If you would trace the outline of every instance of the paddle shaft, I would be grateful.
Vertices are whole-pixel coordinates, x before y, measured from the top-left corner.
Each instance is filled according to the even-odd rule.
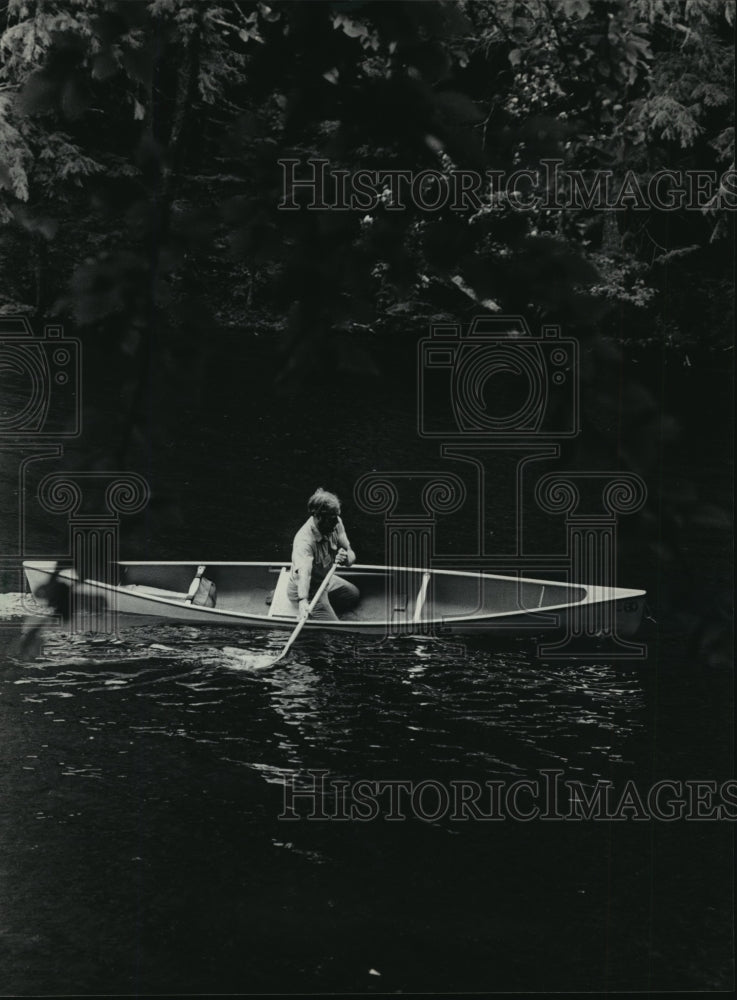
[[[291,647],[308,619],[314,608],[322,596],[338,567],[338,561],[334,562],[308,606],[307,615],[299,621],[297,625],[281,653],[272,661],[272,665],[276,663],[284,657]]]

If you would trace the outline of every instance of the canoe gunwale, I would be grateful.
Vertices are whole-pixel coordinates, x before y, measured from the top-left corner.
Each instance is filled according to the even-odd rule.
[[[385,574],[392,572],[408,572],[423,574],[428,571],[433,575],[457,576],[509,581],[517,583],[534,583],[584,589],[607,589],[600,585],[591,585],[568,581],[560,581],[524,576],[490,573],[474,570],[452,570],[436,567],[429,568],[406,566],[389,567],[376,564],[356,564],[341,570],[342,575],[366,572]],[[214,561],[182,560],[178,561],[166,560],[117,560],[117,566],[196,566],[203,564],[207,566],[267,566],[277,572],[283,567],[290,567],[292,562],[267,560],[259,561]],[[617,597],[644,596],[646,591],[624,588],[607,588],[616,591]],[[568,602],[573,605],[582,602]],[[34,561],[27,561],[31,566]]]
[[[524,608],[479,614],[446,615],[399,623],[401,629],[464,626],[502,625],[506,619],[520,625],[522,619],[542,624],[544,618],[570,609],[645,597],[646,591],[547,580],[525,577],[457,570],[430,569],[432,575],[468,577],[524,583],[562,586],[584,590],[584,596],[579,600],[532,608]],[[179,610],[183,620],[204,615],[209,618],[236,620],[246,626],[253,624],[260,626],[293,627],[296,617],[278,615],[270,616],[187,603],[181,599],[157,594],[137,594],[131,589],[137,585],[113,585],[86,579],[82,584],[93,589],[117,594],[140,601]],[[163,561],[118,560],[118,566],[227,566],[270,567],[277,572],[291,563],[268,561]],[[330,621],[308,621],[305,627],[315,630],[357,631],[361,630],[382,631],[397,629],[398,623],[384,619],[355,619]],[[346,575],[384,575],[397,571],[427,574],[427,568],[407,567],[384,567],[371,564],[361,564],[346,571]],[[27,560],[22,565],[37,572],[49,573],[49,561]],[[70,568],[59,571],[65,579],[77,579]],[[143,612],[125,611],[120,614],[147,614]]]

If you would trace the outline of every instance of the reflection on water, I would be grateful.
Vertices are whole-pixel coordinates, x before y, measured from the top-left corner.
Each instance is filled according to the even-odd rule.
[[[333,781],[397,779],[447,781],[532,778],[548,767],[590,785],[600,778],[647,780],[654,760],[653,676],[646,666],[540,662],[529,644],[403,638],[360,644],[346,636],[304,635],[288,659],[265,671],[246,670],[223,646],[274,656],[283,647],[285,633],[148,624],[123,627],[117,637],[50,633],[41,656],[30,664],[7,660],[0,681],[0,708],[7,723],[2,791],[14,806],[13,824],[0,822],[0,876],[10,885],[7,934],[0,933],[0,961],[11,989],[21,993],[119,991],[247,992],[274,989],[323,991],[393,991],[510,988],[638,987],[656,968],[658,982],[702,982],[701,963],[689,973],[669,943],[694,922],[702,941],[719,934],[720,907],[694,911],[678,853],[662,843],[657,861],[669,871],[666,913],[650,912],[653,835],[629,823],[614,836],[606,823],[559,827],[518,823],[295,823],[282,820],[285,783],[308,790],[321,770]],[[726,951],[714,945],[718,969]],[[62,938],[65,958],[56,960]]]
[[[166,625],[126,627],[114,638],[49,632],[42,657],[20,668],[11,682],[22,702],[63,723],[61,705],[76,725],[95,733],[114,718],[117,730],[153,740],[159,736],[207,745],[213,754],[266,776],[296,775],[329,762],[337,777],[363,777],[369,748],[372,765],[384,769],[412,762],[413,771],[454,768],[460,778],[467,770],[519,776],[553,765],[571,769],[590,782],[610,773],[613,766],[632,762],[632,741],[644,726],[644,697],[640,673],[602,664],[563,663],[552,666],[535,660],[530,646],[507,649],[459,647],[435,640],[403,638],[376,644],[376,652],[348,637],[307,636],[287,660],[266,671],[249,670],[222,649],[235,643],[246,654],[277,654],[284,642],[283,634]],[[106,765],[97,759],[96,773]]]

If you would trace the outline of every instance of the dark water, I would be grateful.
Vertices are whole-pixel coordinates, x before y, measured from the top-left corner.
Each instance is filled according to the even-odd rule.
[[[718,988],[730,980],[730,828],[728,823],[599,822],[421,821],[332,822],[282,819],[285,780],[308,789],[318,769],[335,779],[470,781],[539,778],[540,769],[558,769],[588,785],[603,777],[620,786],[633,777],[644,790],[655,777],[726,778],[729,719],[725,681],[600,664],[541,664],[523,647],[498,652],[485,647],[447,654],[442,641],[398,640],[376,653],[342,639],[307,637],[294,661],[265,674],[246,673],[219,651],[224,643],[276,651],[282,636],[151,626],[123,630],[118,641],[57,636],[34,665],[5,669],[1,690],[4,735],[2,840],[4,993],[198,992],[422,990]],[[695,763],[692,750],[707,730],[717,737]]]
[[[699,630],[698,608],[685,615],[671,596],[685,591],[676,571],[632,550],[621,553],[632,585],[649,587],[653,620],[644,625],[649,657],[642,663],[540,661],[532,643],[406,639],[377,644],[340,637],[304,636],[293,658],[268,673],[252,673],[221,652],[226,644],[257,653],[279,650],[284,634],[152,624],[124,626],[117,638],[53,633],[39,659],[23,664],[12,655],[13,629],[1,630],[0,710],[3,758],[0,768],[0,991],[5,994],[506,991],[729,989],[732,983],[732,829],[730,822],[461,820],[455,818],[352,821],[284,819],[285,788],[309,789],[318,770],[334,781],[512,782],[555,769],[589,787],[604,778],[620,790],[631,778],[644,793],[656,779],[723,781],[732,774],[732,673],[713,652],[709,622]],[[269,405],[264,394],[248,403],[249,420],[260,406],[263,428],[244,445],[243,426],[219,411],[197,432],[197,413],[183,413],[181,434],[151,449],[146,473],[173,502],[165,517],[139,520],[126,543],[137,557],[270,558],[281,554],[316,475],[349,497],[351,483],[367,468],[421,467],[430,453],[413,435],[410,403],[381,400],[381,419],[367,406],[301,429],[299,410]],[[730,557],[724,536],[707,522],[689,535],[702,603],[728,578]],[[726,499],[718,448],[674,456],[666,476],[697,476],[715,503]],[[362,560],[381,533],[352,511],[351,533]],[[11,618],[22,610],[11,595],[2,607]],[[39,521],[34,538],[50,529]]]

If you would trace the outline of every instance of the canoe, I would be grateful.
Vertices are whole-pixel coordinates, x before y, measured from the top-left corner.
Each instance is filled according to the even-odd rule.
[[[336,622],[308,621],[305,628],[380,635],[431,631],[438,635],[490,632],[513,634],[567,627],[592,635],[613,630],[620,636],[633,635],[641,621],[646,591],[454,570],[356,565],[340,571],[340,576],[358,585],[361,595],[357,608]],[[257,562],[143,562],[123,561],[116,564],[117,585],[86,579],[80,587],[73,569],[60,570],[57,579],[74,584],[81,593],[100,599],[119,614],[157,617],[191,623],[293,629],[296,621],[296,606],[287,596],[289,563]],[[22,564],[34,597],[55,572],[55,562],[33,560]]]

